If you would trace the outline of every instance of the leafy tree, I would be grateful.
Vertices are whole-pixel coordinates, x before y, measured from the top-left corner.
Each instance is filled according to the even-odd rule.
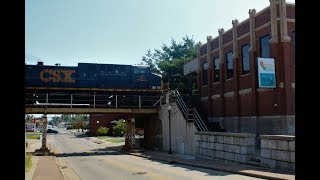
[[[40,122],[38,121],[36,121],[36,128],[40,128]]]
[[[146,55],[142,57],[142,60],[143,62],[140,63],[143,64],[144,61],[148,66],[149,65],[150,67],[150,71],[155,73],[160,74],[160,70],[157,67],[156,61],[157,63],[157,61],[155,57],[151,52],[151,50],[149,49],[146,54]]]
[[[113,128],[113,132],[114,136],[123,136],[125,131],[125,121],[122,119],[121,119],[117,121],[115,126]]]
[[[61,118],[63,122],[71,122],[71,115],[69,114],[64,114],[60,116],[62,117]]]
[[[142,57],[142,61],[146,64],[150,66],[151,71],[156,73],[160,73],[164,82],[169,82],[170,89],[178,89],[182,93],[187,93],[188,89],[185,85],[189,77],[183,76],[183,65],[188,62],[196,58],[197,56],[197,47],[201,44],[196,42],[191,38],[186,35],[186,36],[182,38],[182,42],[177,43],[173,38],[170,43],[172,44],[168,45],[162,44],[161,50],[155,49],[153,54],[149,48],[148,52]]]
[[[28,114],[26,115],[25,116],[25,121],[28,122],[33,122],[34,117],[33,116],[33,115]]]
[[[84,128],[85,130],[86,125],[85,121],[81,120],[78,121],[74,123],[74,128],[78,130],[79,133],[79,129],[81,129],[83,133]]]
[[[60,123],[61,119],[60,117],[56,116],[55,116],[50,119],[52,120],[47,123],[54,126],[56,126]]]
[[[74,122],[78,120],[84,120],[85,122],[89,122],[89,115],[85,114],[78,114],[74,115],[68,114],[65,114],[61,115],[61,120],[65,122]]]
[[[100,126],[97,131],[96,134],[99,136],[107,135],[109,128]]]

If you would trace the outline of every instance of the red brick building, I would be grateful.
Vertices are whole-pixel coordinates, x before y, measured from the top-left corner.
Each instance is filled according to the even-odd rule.
[[[90,135],[95,136],[97,135],[96,132],[97,131],[99,127],[107,127],[111,130],[109,131],[111,134],[112,129],[110,129],[112,126],[113,125],[109,122],[121,119],[128,119],[128,115],[112,114],[90,114],[89,130],[90,134]]]
[[[207,38],[207,43],[199,47],[197,59],[198,63],[198,85],[201,96],[201,107],[209,122],[220,122],[221,126],[230,132],[242,132],[264,134],[295,134],[295,5],[286,3],[285,0],[270,0],[270,6],[269,6],[257,13],[254,9],[249,10],[249,18],[240,23],[236,20],[232,21],[233,28],[226,31],[219,29],[219,36],[212,39],[210,35]],[[258,82],[258,66],[257,57],[274,58],[276,84],[276,88],[260,88]]]

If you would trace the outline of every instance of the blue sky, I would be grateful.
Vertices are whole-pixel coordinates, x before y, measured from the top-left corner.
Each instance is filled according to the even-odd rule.
[[[211,35],[214,39],[218,34],[218,29],[223,28],[227,30],[232,27],[231,21],[237,18],[240,22],[248,18],[248,10],[255,8],[257,12],[269,5],[269,0],[95,0],[91,1],[87,0],[26,0],[25,33],[25,51],[27,59],[26,63],[31,64],[35,64],[39,59],[48,65],[53,65],[57,63],[68,66],[76,66],[78,62],[104,63],[123,64],[136,64],[141,62],[142,55],[143,57],[148,49],[160,49],[162,44],[169,44],[172,38],[179,42],[181,41],[183,36],[187,35],[191,37],[196,41],[206,42],[206,36]],[[287,2],[295,3],[295,0],[287,0]]]

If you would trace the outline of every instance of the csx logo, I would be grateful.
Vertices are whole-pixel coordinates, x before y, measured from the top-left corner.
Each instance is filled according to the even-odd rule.
[[[75,74],[75,70],[71,70],[57,69],[44,69],[40,71],[40,79],[44,82],[46,83],[51,81],[54,82],[62,82],[71,83],[75,83],[75,80],[71,78],[71,76],[74,72]]]

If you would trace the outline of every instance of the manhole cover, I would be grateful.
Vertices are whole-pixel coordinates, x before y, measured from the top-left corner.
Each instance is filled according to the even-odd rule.
[[[131,174],[136,175],[137,174],[138,175],[147,174],[147,172],[136,172]]]

